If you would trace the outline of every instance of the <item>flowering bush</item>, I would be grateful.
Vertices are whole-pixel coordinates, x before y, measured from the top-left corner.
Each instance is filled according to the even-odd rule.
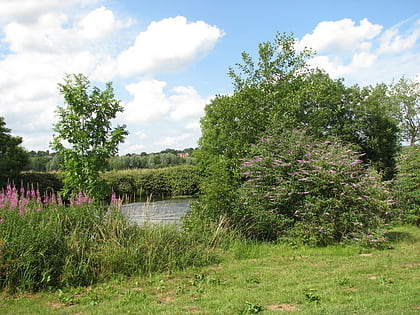
[[[350,147],[336,142],[317,140],[301,131],[291,131],[263,138],[253,149],[253,158],[244,159],[241,166],[244,182],[241,188],[241,199],[244,207],[237,215],[247,226],[246,231],[252,236],[263,239],[276,239],[280,237],[293,237],[312,244],[328,244],[339,241],[350,240],[358,241],[367,240],[371,245],[380,241],[376,234],[389,214],[391,200],[377,173],[362,162],[360,154]]]

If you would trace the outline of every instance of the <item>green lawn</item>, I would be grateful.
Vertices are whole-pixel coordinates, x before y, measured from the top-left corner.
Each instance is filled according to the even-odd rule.
[[[290,313],[311,314],[420,314],[420,228],[404,226],[393,229],[388,235],[392,242],[392,249],[380,250],[361,250],[356,247],[331,246],[323,248],[297,248],[273,244],[250,244],[238,243],[226,252],[222,263],[198,269],[191,269],[171,274],[157,274],[145,277],[116,280],[86,288],[72,289],[49,293],[21,294],[16,296],[0,295],[0,314],[256,314],[286,314]]]

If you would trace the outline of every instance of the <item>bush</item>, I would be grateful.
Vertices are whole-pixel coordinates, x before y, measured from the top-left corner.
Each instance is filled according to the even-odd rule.
[[[414,146],[406,147],[401,154],[397,164],[398,172],[393,183],[393,190],[396,200],[396,206],[400,213],[402,221],[420,226],[420,167],[419,169],[420,161],[420,145],[416,145]]]
[[[301,131],[295,130],[272,135],[262,139],[252,150],[253,157],[242,161],[242,173],[244,180],[240,193],[242,207],[234,216],[233,221],[250,237],[267,240],[272,240],[282,237],[292,237],[304,242],[316,245],[322,245],[349,240],[355,241],[366,240],[373,245],[381,240],[381,229],[385,219],[389,216],[390,208],[389,196],[380,179],[380,175],[361,161],[360,154],[350,147],[337,142],[317,140]]]

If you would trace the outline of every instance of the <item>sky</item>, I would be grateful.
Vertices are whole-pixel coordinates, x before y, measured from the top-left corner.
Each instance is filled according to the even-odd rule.
[[[420,80],[420,2],[416,0],[289,1],[277,0],[80,0],[0,0],[0,112],[12,134],[23,138],[22,146],[29,151],[48,150],[53,133],[53,125],[57,122],[56,109],[64,104],[57,84],[62,83],[66,74],[81,73],[87,76],[95,87],[104,88],[106,82],[112,81],[117,98],[125,110],[115,120],[113,125],[126,124],[130,134],[119,148],[119,154],[158,152],[167,148],[180,149],[195,147],[200,136],[200,119],[204,114],[204,108],[216,95],[233,93],[233,84],[227,73],[229,68],[241,62],[241,53],[245,51],[255,57],[259,43],[273,40],[277,32],[293,33],[297,41],[297,48],[308,46],[318,53],[308,62],[312,66],[324,69],[333,78],[343,78],[346,85],[373,85],[384,82],[388,84],[403,77]]]

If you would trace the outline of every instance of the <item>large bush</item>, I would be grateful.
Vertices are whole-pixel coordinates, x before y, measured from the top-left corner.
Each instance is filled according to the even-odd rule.
[[[293,237],[307,243],[322,245],[348,240],[368,242],[373,245],[380,240],[380,230],[390,211],[390,202],[388,194],[378,175],[373,169],[362,162],[360,154],[350,146],[341,144],[338,140],[330,141],[317,140],[301,131],[290,131],[265,137],[252,149],[253,158],[242,160],[241,168],[244,182],[240,190],[241,202],[244,206],[234,214],[232,221],[251,237],[272,240],[281,237]]]
[[[398,172],[395,180],[393,184],[393,190],[396,200],[396,205],[401,214],[402,220],[410,223],[420,225],[420,145],[413,145],[404,149],[398,161]]]

